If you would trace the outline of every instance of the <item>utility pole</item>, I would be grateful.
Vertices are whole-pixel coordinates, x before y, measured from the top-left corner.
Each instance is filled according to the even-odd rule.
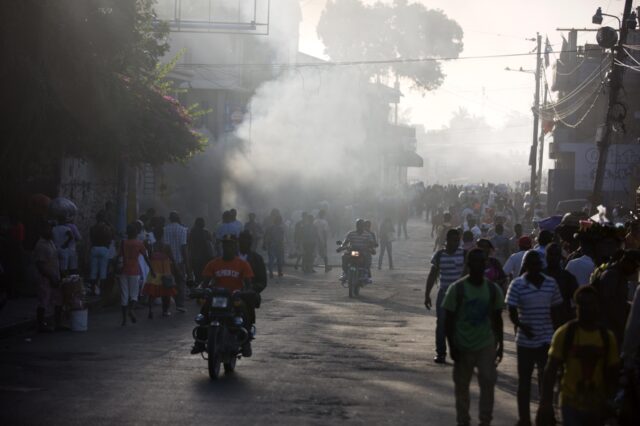
[[[531,166],[530,189],[531,198],[534,199],[537,194],[537,187],[536,180],[537,170],[536,163],[537,165],[538,143],[539,113],[540,99],[540,90],[541,70],[542,66],[541,59],[541,51],[542,37],[538,32],[537,37],[536,71],[535,76],[536,81],[535,88],[534,105],[532,109],[534,118],[533,131],[533,137],[529,160],[529,165]]]
[[[542,175],[544,155],[544,140],[545,134],[543,129],[539,139],[540,146],[539,151],[538,165],[538,169],[537,176],[538,174],[537,187],[537,192],[539,195],[541,191],[542,179]],[[547,99],[548,87],[546,81],[544,87],[543,101],[543,105],[547,106]]]
[[[612,69],[610,73],[609,84],[609,97],[606,121],[601,139],[597,140],[597,144],[599,153],[592,197],[593,210],[602,202],[602,190],[607,161],[608,149],[611,144],[614,122],[612,115],[612,109],[618,102],[618,95],[622,85],[624,67],[617,65],[614,61],[624,62],[625,54],[623,45],[625,44],[628,32],[628,22],[632,7],[632,0],[625,0],[625,4],[622,19],[618,44],[612,56]]]

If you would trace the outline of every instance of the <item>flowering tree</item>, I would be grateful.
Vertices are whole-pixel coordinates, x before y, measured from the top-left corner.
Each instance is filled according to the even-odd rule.
[[[0,3],[0,39],[8,41],[2,44],[3,59],[0,63],[4,111],[1,115],[3,134],[0,156],[2,175],[16,179],[26,176],[34,169],[64,156],[72,156],[104,162],[155,163],[185,159],[201,148],[201,137],[189,128],[194,114],[170,96],[171,86],[162,83],[158,60],[169,49],[166,40],[167,28],[155,20],[152,0],[121,1],[117,0],[58,0],[54,1],[23,0]]]

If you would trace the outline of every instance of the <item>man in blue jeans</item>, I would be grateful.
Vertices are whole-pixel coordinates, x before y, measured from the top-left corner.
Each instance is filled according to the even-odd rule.
[[[438,279],[440,282],[436,302],[436,314],[437,318],[436,331],[436,355],[433,361],[439,364],[446,364],[446,336],[444,324],[445,311],[442,305],[448,286],[458,280],[463,276],[465,266],[465,252],[460,246],[460,232],[456,229],[451,229],[447,231],[445,248],[435,252],[431,260],[431,269],[428,276],[426,284],[425,303],[426,308],[430,310],[432,306],[432,302],[430,297],[431,291]]]

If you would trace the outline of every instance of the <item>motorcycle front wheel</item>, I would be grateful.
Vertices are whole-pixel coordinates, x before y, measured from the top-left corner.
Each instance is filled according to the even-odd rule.
[[[207,347],[208,351],[208,368],[209,376],[211,380],[215,380],[219,377],[221,368],[221,358],[218,352],[217,346],[218,332],[219,331],[217,327],[211,327],[209,334]]]
[[[348,275],[349,281],[348,279],[349,297],[352,298],[358,296],[359,292],[359,288],[358,281],[359,281],[358,272],[355,270],[350,270]]]
[[[234,372],[236,367],[237,358],[234,356],[229,360],[229,362],[224,363],[224,369],[226,374],[229,374]]]

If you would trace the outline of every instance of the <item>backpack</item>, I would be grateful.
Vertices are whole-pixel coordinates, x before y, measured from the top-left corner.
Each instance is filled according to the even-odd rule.
[[[572,344],[575,337],[578,326],[578,320],[572,320],[567,323],[567,329],[565,337],[563,344],[562,352],[564,361],[566,362]],[[603,326],[599,326],[598,329],[602,339],[604,352],[603,367],[603,373],[606,374],[606,366],[608,365],[609,345],[609,334],[607,329]]]
[[[493,311],[492,307],[495,306],[495,302],[497,297],[497,292],[495,284],[489,281],[485,281],[489,283],[489,294],[490,292],[489,303],[488,316],[490,320],[493,331],[494,321],[494,316],[492,315]],[[463,303],[464,293],[464,281],[460,281],[455,285],[456,297],[456,309],[454,319],[457,318],[457,313]]]

